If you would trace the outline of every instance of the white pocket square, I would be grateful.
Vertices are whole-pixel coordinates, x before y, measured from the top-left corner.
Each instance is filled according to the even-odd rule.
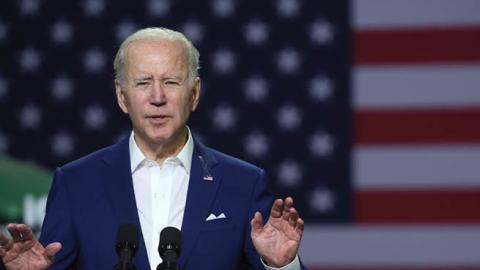
[[[209,221],[218,219],[222,219],[226,218],[226,215],[223,213],[222,213],[217,216],[215,216],[212,212],[206,219],[206,221]]]

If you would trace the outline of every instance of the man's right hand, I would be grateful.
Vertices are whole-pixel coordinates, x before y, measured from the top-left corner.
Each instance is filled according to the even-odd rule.
[[[9,224],[7,228],[13,239],[8,238],[0,231],[0,256],[7,270],[40,270],[47,269],[53,262],[54,255],[61,249],[62,245],[58,242],[51,243],[45,247],[39,242],[30,228],[24,224]]]

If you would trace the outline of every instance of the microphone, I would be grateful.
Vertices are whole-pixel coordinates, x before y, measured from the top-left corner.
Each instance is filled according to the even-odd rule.
[[[119,257],[119,262],[113,268],[113,270],[136,270],[136,268],[132,261],[138,247],[138,236],[137,231],[135,225],[131,224],[121,224],[118,229],[117,233],[116,242],[115,249],[116,247],[116,252]]]
[[[177,264],[177,260],[180,255],[181,245],[181,233],[177,228],[173,227],[167,227],[162,230],[160,234],[160,238],[158,250],[161,258],[162,258],[162,263],[157,266],[157,270],[178,270],[180,269]]]

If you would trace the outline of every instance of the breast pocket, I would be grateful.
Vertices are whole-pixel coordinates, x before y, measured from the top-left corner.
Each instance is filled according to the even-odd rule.
[[[237,225],[234,223],[232,219],[228,218],[224,218],[222,219],[218,219],[206,221],[205,222],[203,226],[201,231],[204,232],[218,231],[229,230],[235,229]]]

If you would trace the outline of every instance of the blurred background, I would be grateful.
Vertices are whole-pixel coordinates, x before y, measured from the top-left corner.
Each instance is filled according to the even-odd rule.
[[[422,269],[427,270],[480,269],[480,40],[480,0],[343,0],[333,1],[279,0],[257,1],[223,0],[200,1],[172,0],[117,1],[109,0],[3,0],[0,4],[0,223],[24,222],[40,230],[53,169],[93,151],[114,143],[130,133],[129,119],[117,108],[114,93],[112,64],[115,53],[122,40],[137,29],[148,26],[165,26],[182,32],[191,39],[201,53],[202,96],[199,110],[193,115],[189,125],[196,136],[206,144],[265,168],[270,178],[270,188],[276,196],[292,195],[307,224],[300,255],[310,269],[388,269]]]

